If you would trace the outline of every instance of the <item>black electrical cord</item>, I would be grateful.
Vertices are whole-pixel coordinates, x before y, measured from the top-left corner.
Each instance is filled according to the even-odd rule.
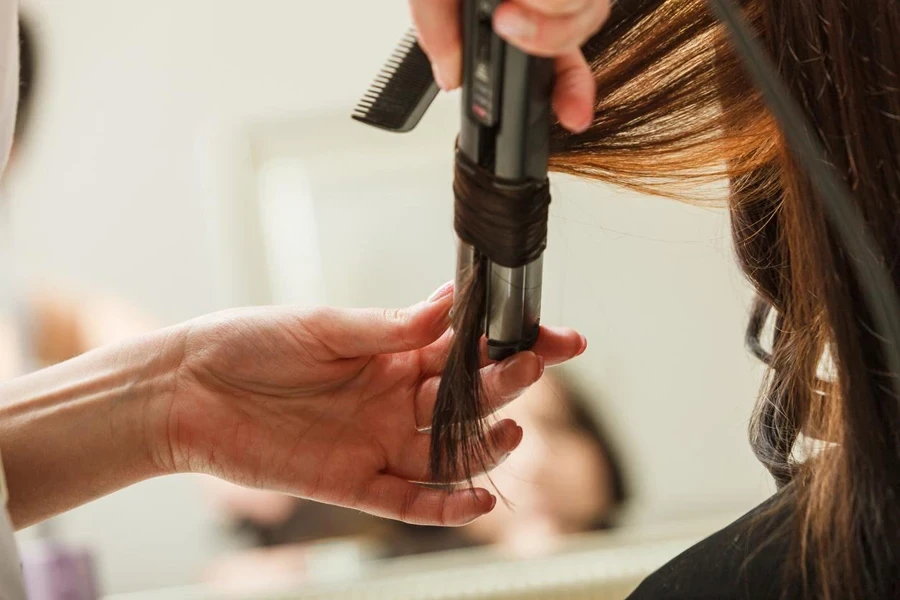
[[[762,47],[757,40],[733,0],[708,0],[716,15],[728,30],[736,51],[748,73],[757,84],[788,142],[790,148],[806,170],[821,201],[827,218],[854,262],[857,275],[873,318],[876,332],[882,343],[886,365],[891,377],[894,394],[900,401],[900,299],[890,273],[880,259],[882,255],[867,229],[863,218],[848,187],[827,161],[824,148]]]

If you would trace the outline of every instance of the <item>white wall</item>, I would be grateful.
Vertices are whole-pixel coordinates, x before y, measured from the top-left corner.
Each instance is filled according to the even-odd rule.
[[[403,0],[327,2],[303,0],[34,0],[41,41],[41,102],[34,114],[34,142],[20,158],[22,168],[12,186],[16,242],[28,266],[44,275],[61,275],[118,292],[169,323],[256,296],[255,290],[240,289],[216,233],[219,215],[210,212],[208,179],[210,140],[224,130],[241,131],[243,124],[351,107],[407,25]],[[610,416],[628,437],[650,440],[632,452],[647,515],[665,516],[725,504],[749,505],[764,493],[765,483],[746,446],[744,430],[759,372],[740,347],[748,293],[733,267],[722,215],[652,199],[626,198],[585,184],[564,184],[569,191],[557,194],[546,290],[547,317],[582,328],[592,340],[592,352],[579,363],[608,396]],[[190,477],[145,483],[62,517],[60,523],[68,535],[99,546],[104,577],[111,592],[192,581],[214,544],[213,524]]]
[[[87,1],[35,0],[43,49],[42,105],[35,116],[35,156],[29,156],[29,177],[23,182],[16,216],[20,243],[29,263],[42,271],[61,272],[111,287],[142,302],[166,320],[179,320],[211,309],[219,302],[205,228],[206,218],[196,171],[196,144],[213,123],[239,122],[252,115],[284,114],[339,104],[351,106],[407,24],[404,2],[321,2],[275,0],[239,1],[235,0]]]
[[[403,2],[312,2],[308,0],[78,0],[35,0],[24,5],[36,9],[41,47],[41,101],[34,112],[34,142],[19,156],[21,169],[12,185],[16,242],[25,263],[38,272],[113,290],[169,323],[225,306],[232,297],[219,287],[219,266],[209,242],[203,183],[198,175],[197,149],[213,125],[238,122],[255,115],[285,114],[339,104],[351,107],[408,24]],[[192,581],[208,553],[212,538],[210,519],[190,478],[176,478],[143,484],[64,517],[60,523],[74,537],[101,545],[103,574],[111,592]]]

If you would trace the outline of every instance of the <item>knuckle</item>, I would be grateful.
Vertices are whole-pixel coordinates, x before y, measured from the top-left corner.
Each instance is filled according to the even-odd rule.
[[[408,320],[408,313],[403,309],[390,308],[381,310],[381,319],[386,323],[392,325],[398,325],[402,326],[406,324]]]
[[[322,327],[335,322],[338,315],[337,309],[329,307],[317,307],[300,314],[298,317],[300,321],[313,328]]]
[[[390,308],[392,309],[381,309],[380,320],[386,325],[385,330],[390,332],[398,338],[401,343],[407,346],[412,344],[410,328],[411,322],[411,314],[405,309]]]
[[[412,524],[414,515],[414,508],[416,503],[417,491],[413,488],[403,494],[399,508],[398,516],[400,521]]]

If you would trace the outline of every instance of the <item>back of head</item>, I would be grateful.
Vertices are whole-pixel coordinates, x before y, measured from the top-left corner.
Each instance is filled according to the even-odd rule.
[[[713,19],[704,0],[642,0],[617,3],[611,22],[585,48],[594,67],[599,96],[594,126],[581,135],[555,129],[552,165],[557,171],[599,179],[640,190],[689,199],[697,185],[725,176],[731,181],[731,209],[737,257],[758,292],[757,321],[770,311],[775,314],[776,332],[769,360],[771,368],[751,430],[755,453],[785,489],[782,500],[795,506],[797,569],[810,567],[811,594],[821,598],[891,597],[896,591],[896,549],[900,547],[900,402],[892,393],[885,360],[854,271],[854,259],[841,247],[803,170],[796,164],[760,97],[741,69],[720,26]],[[896,284],[900,279],[900,81],[900,4],[893,0],[848,3],[842,0],[744,0],[743,5],[795,97],[818,130],[833,165],[845,177]],[[825,450],[799,459],[798,447],[810,437],[832,443]]]

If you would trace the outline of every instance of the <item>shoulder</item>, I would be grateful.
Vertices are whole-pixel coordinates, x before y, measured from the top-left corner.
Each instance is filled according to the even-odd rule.
[[[800,597],[799,574],[785,569],[790,563],[793,505],[787,496],[777,495],[732,524],[684,552],[644,581],[628,600],[779,600]]]

